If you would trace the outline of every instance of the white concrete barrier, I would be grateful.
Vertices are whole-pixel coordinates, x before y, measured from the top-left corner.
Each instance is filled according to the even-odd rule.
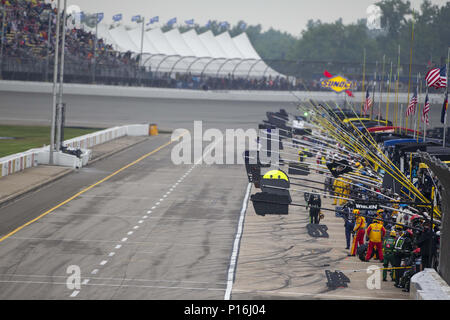
[[[134,125],[130,125],[114,127],[70,139],[63,142],[64,146],[76,149],[81,149],[82,153],[81,158],[68,154],[56,151],[53,155],[55,165],[65,166],[75,168],[80,168],[86,165],[91,158],[92,153],[90,149],[94,146],[100,144],[125,136],[149,136],[149,124],[138,124]],[[25,152],[11,155],[0,159],[1,177],[9,175],[40,164],[49,164],[49,146],[41,148],[32,149]]]
[[[410,298],[417,300],[450,300],[450,289],[449,285],[445,282],[435,270],[431,268],[427,268],[423,271],[416,274],[411,278],[410,289]]]
[[[99,131],[64,141],[63,144],[64,146],[83,149],[87,149],[96,145],[107,142],[114,139],[128,135],[128,126],[121,126],[119,127],[115,127]],[[148,128],[147,130],[147,134],[141,134],[144,135],[148,135]]]
[[[6,176],[10,175],[14,173],[19,172],[31,167],[39,165],[37,159],[40,149],[32,149],[25,152],[11,155],[6,157],[0,158],[0,163],[1,173],[0,178]]]
[[[65,94],[78,95],[85,95],[119,97],[168,99],[199,100],[238,101],[271,102],[298,102],[298,98],[302,100],[312,99],[321,100],[345,100],[360,103],[365,96],[365,92],[354,92],[354,98],[345,97],[345,93],[337,94],[330,91],[296,91],[292,92],[286,91],[250,90],[212,90],[208,91],[184,89],[162,88],[132,87],[105,85],[77,84],[64,84],[64,90]],[[0,91],[11,92],[44,93],[52,93],[52,84],[44,82],[18,81],[4,80],[0,82]],[[442,103],[443,99],[442,94],[429,93],[430,103]],[[398,93],[399,102],[403,103],[407,102],[408,93]],[[395,92],[391,92],[389,97],[390,101],[396,101]],[[387,93],[383,93],[383,101],[387,100]],[[424,95],[421,95],[420,100],[426,99]]]

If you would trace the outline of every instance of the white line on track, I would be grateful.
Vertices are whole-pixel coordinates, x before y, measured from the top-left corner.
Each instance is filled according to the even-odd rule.
[[[119,244],[115,246],[115,249],[119,249],[123,246]]]
[[[79,290],[75,290],[75,292],[74,290],[70,296],[71,297],[76,297],[80,291]]]
[[[109,261],[106,260],[104,260],[100,262],[100,265],[104,265]]]
[[[248,183],[246,193],[243,202],[239,220],[238,227],[234,241],[233,250],[230,261],[228,272],[227,287],[225,293],[224,300],[230,300],[235,275],[235,271],[237,264],[238,253],[243,230],[243,225],[247,208],[249,197],[251,190],[251,183]]]
[[[97,274],[99,270],[100,269],[95,269],[90,273],[93,274]]]
[[[192,287],[170,286],[163,286],[141,285],[136,285],[114,284],[102,284],[104,283],[96,284],[90,283],[85,286],[99,286],[108,287],[131,288],[140,288],[147,289],[145,288],[164,289],[187,290],[213,291],[223,291],[223,288],[218,288],[196,287]],[[4,283],[27,284],[39,284],[62,285],[67,285],[66,282],[57,282],[35,281],[18,281],[4,280],[0,280],[0,283]]]

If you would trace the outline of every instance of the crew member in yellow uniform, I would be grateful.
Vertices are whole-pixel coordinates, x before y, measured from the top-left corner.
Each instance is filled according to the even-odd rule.
[[[342,197],[343,188],[342,190],[342,188],[343,184],[341,180],[342,179],[335,179],[333,185],[334,193],[335,199],[334,197],[333,205],[337,205],[338,198],[336,197]]]
[[[342,183],[343,186],[342,191],[342,197],[345,198],[349,198],[350,192],[350,180],[348,179],[341,179],[343,180]],[[348,200],[342,199],[340,199],[340,205],[344,205],[347,201]]]
[[[368,227],[367,232],[367,237],[369,238],[369,242],[367,252],[365,259],[367,261],[369,261],[372,255],[372,251],[375,246],[377,248],[379,261],[383,262],[383,257],[382,246],[383,238],[385,237],[386,231],[384,227],[380,222],[378,219],[375,219],[373,223]]]
[[[352,233],[356,234],[353,239],[350,255],[355,256],[357,252],[358,246],[360,246],[364,244],[364,239],[366,223],[365,217],[361,216],[359,209],[355,209],[353,212],[356,218],[355,226]]]

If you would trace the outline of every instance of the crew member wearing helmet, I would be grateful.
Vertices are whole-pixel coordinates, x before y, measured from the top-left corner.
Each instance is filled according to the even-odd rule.
[[[378,219],[375,219],[373,223],[369,225],[368,229],[367,230],[367,236],[369,240],[367,253],[366,256],[365,261],[369,261],[372,255],[372,251],[375,246],[378,253],[378,258],[379,258],[381,262],[383,262],[382,241],[386,233],[385,229]]]
[[[364,244],[364,238],[365,232],[366,222],[364,217],[360,215],[360,210],[356,209],[352,211],[356,218],[355,225],[353,232],[357,236],[354,236],[350,254],[351,256],[355,256],[357,251],[358,247]]]
[[[413,250],[413,233],[411,229],[407,229],[401,236],[397,238],[394,247],[394,263],[395,261],[394,267],[397,269],[394,269],[394,278],[396,287],[400,287],[400,279],[406,269],[400,269],[401,265],[402,259],[405,259],[410,256]]]
[[[387,238],[384,240],[383,245],[384,256],[383,265],[383,281],[387,281],[387,268],[389,268],[389,264],[393,267],[395,262],[394,259],[394,247],[397,235],[395,231],[396,230],[392,230]],[[394,280],[393,271],[391,269],[390,274],[391,280]]]
[[[318,194],[314,194],[309,197],[307,204],[307,210],[309,207],[310,211],[310,223],[313,224],[319,224],[319,215],[321,207],[321,200],[319,195]]]

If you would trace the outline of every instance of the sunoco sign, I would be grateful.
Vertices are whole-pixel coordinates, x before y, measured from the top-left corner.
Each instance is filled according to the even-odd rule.
[[[320,85],[324,88],[329,88],[338,93],[350,89],[352,82],[340,76],[336,76],[329,79],[323,80]]]

